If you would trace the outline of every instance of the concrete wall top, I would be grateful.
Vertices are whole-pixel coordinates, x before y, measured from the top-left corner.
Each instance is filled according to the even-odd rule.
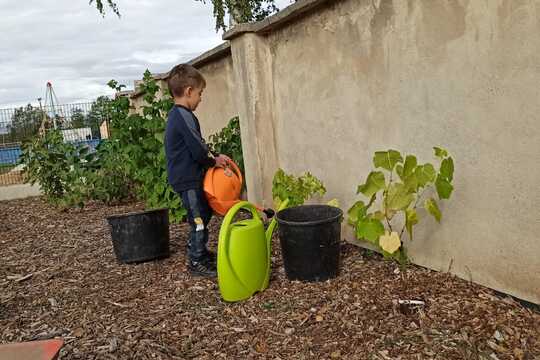
[[[230,56],[231,52],[230,47],[230,43],[227,41],[189,61],[188,63],[196,68],[199,68],[204,66],[215,61],[217,61],[225,57]],[[128,94],[131,99],[135,99],[141,96],[143,92],[137,89],[130,91],[124,91],[120,93],[124,94]],[[153,74],[153,78],[158,81],[161,80],[166,81],[169,76],[169,72],[161,73]],[[135,80],[135,87],[137,86],[137,82],[141,80]]]
[[[298,0],[298,1],[279,12],[274,15],[257,22],[239,24],[230,30],[224,33],[223,38],[225,40],[230,40],[245,33],[265,33],[270,32],[302,17],[314,11],[318,8],[324,5],[341,1],[342,0]]]

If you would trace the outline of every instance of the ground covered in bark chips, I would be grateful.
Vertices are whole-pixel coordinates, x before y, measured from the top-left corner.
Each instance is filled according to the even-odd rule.
[[[228,304],[221,301],[216,281],[190,277],[185,268],[185,241],[188,231],[187,224],[171,226],[171,258],[135,265],[119,265],[114,256],[106,216],[141,209],[141,204],[117,206],[92,205],[80,210],[59,212],[38,198],[0,203],[0,343],[62,337],[65,341],[60,359],[251,359],[540,359],[540,315],[509,298],[498,297],[493,291],[446,274],[411,266],[402,271],[394,264],[352,245],[343,244],[341,276],[333,280],[320,283],[289,282],[285,277],[278,242],[274,240],[273,272],[269,289],[242,303]],[[409,313],[397,305],[398,299],[419,299],[425,301],[425,307]],[[214,219],[211,225],[212,243],[214,247],[219,227],[219,219]]]

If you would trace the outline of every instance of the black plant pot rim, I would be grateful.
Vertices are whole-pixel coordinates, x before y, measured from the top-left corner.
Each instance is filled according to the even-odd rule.
[[[339,208],[328,205],[299,205],[301,206],[296,206],[284,209],[280,211],[276,215],[276,219],[279,225],[295,226],[312,226],[317,225],[334,222],[342,218],[343,216],[343,211]],[[285,220],[280,217],[283,213],[292,209],[301,208],[318,208],[332,208],[337,210],[337,214],[333,216],[326,218],[318,220],[308,221],[295,221]]]
[[[121,214],[113,215],[106,217],[107,221],[118,219],[134,216],[144,215],[166,211],[169,209],[165,208],[160,208],[162,209],[155,209],[142,211],[138,211]]]

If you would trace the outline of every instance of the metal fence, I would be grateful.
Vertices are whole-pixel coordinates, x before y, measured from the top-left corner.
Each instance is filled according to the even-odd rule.
[[[95,149],[102,139],[109,137],[107,112],[109,99],[105,97],[100,97],[95,102],[68,104],[49,106],[34,106],[29,104],[20,108],[0,109],[0,186],[24,183],[23,174],[24,165],[19,162],[22,144],[41,134],[48,129],[54,128],[59,130],[62,134],[65,142],[88,145],[91,149]]]

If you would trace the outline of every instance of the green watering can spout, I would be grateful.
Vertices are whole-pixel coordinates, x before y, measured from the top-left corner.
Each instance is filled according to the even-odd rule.
[[[272,236],[277,224],[276,216],[277,212],[278,212],[284,209],[288,206],[289,200],[290,199],[285,199],[287,200],[282,201],[279,206],[277,211],[270,223],[266,231],[266,238],[267,242],[269,245],[269,250],[271,249],[270,247]]]

